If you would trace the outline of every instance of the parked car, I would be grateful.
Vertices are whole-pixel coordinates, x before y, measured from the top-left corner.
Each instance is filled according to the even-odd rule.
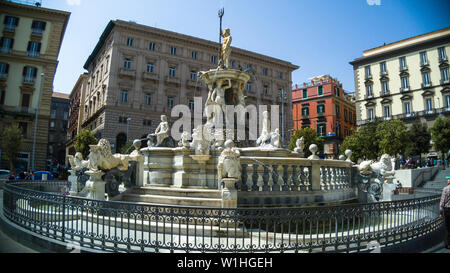
[[[48,175],[47,176],[47,180],[53,180],[53,178],[52,174],[48,171],[38,171],[33,174],[33,180],[42,180],[43,173],[44,174]]]
[[[0,179],[7,179],[9,177],[10,173],[10,172],[11,171],[7,170],[0,169]]]

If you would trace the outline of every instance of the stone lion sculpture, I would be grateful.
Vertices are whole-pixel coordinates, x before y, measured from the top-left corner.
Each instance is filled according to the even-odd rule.
[[[395,172],[392,167],[391,158],[388,154],[383,154],[385,155],[382,155],[379,162],[369,161],[362,161],[358,167],[359,170],[362,175],[369,175],[373,173],[374,173],[378,176],[385,177],[392,176],[396,173]]]
[[[239,179],[241,174],[241,169],[239,157],[240,153],[235,147],[234,149],[234,144],[232,140],[227,140],[224,145],[225,149],[221,153],[218,160],[218,179],[227,178],[234,178]]]
[[[112,154],[109,141],[105,139],[101,139],[97,145],[90,145],[89,163],[88,166],[89,170],[96,171],[100,170],[105,171],[110,170],[117,167],[121,171],[125,171],[128,169],[129,157],[128,155],[115,154],[115,155]]]
[[[78,152],[74,155],[76,156],[69,155],[67,156],[72,170],[76,172],[88,167],[89,160],[83,160],[83,157],[81,153],[79,152]]]

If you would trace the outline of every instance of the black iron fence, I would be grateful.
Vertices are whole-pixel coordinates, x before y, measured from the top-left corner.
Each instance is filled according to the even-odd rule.
[[[98,201],[68,196],[61,193],[60,189],[67,186],[67,182],[34,182],[7,182],[4,187],[3,213],[9,220],[35,233],[77,246],[115,252],[318,252],[355,252],[364,251],[373,246],[383,247],[400,243],[425,235],[439,228],[443,224],[439,217],[439,205],[440,195],[436,192],[430,192],[424,197],[401,201],[316,207],[222,209],[160,206],[121,202]],[[54,189],[46,193],[43,188]]]

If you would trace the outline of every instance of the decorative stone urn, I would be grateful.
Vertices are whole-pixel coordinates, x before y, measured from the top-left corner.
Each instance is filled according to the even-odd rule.
[[[316,154],[318,151],[318,146],[315,144],[311,144],[309,147],[309,149],[312,154],[312,155],[308,157],[308,159],[313,160],[319,160],[320,158]]]

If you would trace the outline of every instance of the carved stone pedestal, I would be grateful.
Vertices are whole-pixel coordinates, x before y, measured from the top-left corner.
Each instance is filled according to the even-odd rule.
[[[199,163],[200,167],[199,177],[199,181],[201,181],[201,187],[207,187],[206,166],[206,162],[212,157],[209,155],[190,155],[190,157]]]
[[[85,189],[87,192],[86,198],[91,199],[103,201],[105,200],[105,186],[106,182],[102,180],[102,177],[105,173],[101,171],[89,171],[85,172],[90,176],[90,178],[86,183]]]
[[[222,181],[221,198],[222,196],[222,208],[237,208],[237,191],[235,187],[235,183],[239,180],[235,178],[223,178]]]

